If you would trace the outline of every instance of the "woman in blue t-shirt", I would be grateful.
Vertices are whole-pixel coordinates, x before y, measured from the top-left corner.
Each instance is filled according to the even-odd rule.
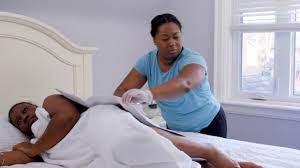
[[[227,127],[225,114],[220,104],[211,93],[210,87],[208,82],[207,67],[205,59],[198,53],[183,47],[181,35],[181,24],[175,16],[171,14],[163,14],[155,17],[151,22],[151,34],[157,49],[149,52],[138,60],[136,64],[129,74],[125,78],[115,91],[115,96],[120,96],[125,103],[151,103],[154,99],[160,109],[169,129],[180,131],[185,131],[198,132],[215,136],[226,137],[227,133]],[[148,81],[149,90],[143,90],[139,89]]]

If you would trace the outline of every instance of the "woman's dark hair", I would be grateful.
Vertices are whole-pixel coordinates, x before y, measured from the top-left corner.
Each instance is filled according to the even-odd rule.
[[[178,19],[173,15],[168,13],[163,14],[159,15],[158,15],[153,18],[151,22],[151,32],[150,32],[152,37],[154,38],[158,31],[158,28],[163,24],[172,22],[176,24],[179,28],[181,32],[181,30],[182,26]]]
[[[13,111],[13,110],[17,105],[24,104],[30,104],[36,106],[38,106],[34,104],[29,102],[21,102],[14,104],[10,109],[8,115],[9,121],[12,125],[13,123],[10,116]]]

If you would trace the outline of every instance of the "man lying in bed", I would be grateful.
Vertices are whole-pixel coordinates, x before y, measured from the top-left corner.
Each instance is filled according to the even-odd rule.
[[[13,106],[9,113],[10,122],[17,128],[30,137],[33,138],[32,143],[25,142],[15,145],[12,151],[0,153],[0,164],[5,165],[22,164],[34,161],[40,154],[45,162],[70,167],[109,167],[109,165],[144,167],[148,166],[153,167],[187,167],[193,164],[189,161],[187,155],[194,158],[200,157],[206,159],[211,167],[234,168],[259,168],[260,166],[247,162],[236,162],[209,144],[201,144],[190,141],[182,137],[171,134],[165,131],[154,128],[150,128],[140,123],[127,113],[112,105],[102,105],[93,107],[89,109],[74,103],[59,95],[51,95],[46,98],[43,103],[43,108],[41,108],[29,103],[19,103]],[[87,132],[95,129],[101,137],[96,135],[90,136]],[[41,120],[47,120],[47,116],[50,119],[45,123],[41,122],[37,128],[36,123]],[[103,117],[98,117],[104,114],[105,118],[111,116],[112,122],[107,122],[108,120]],[[70,159],[71,164],[59,161],[64,159]],[[67,150],[72,150],[69,158],[65,155]],[[95,161],[95,156],[101,156],[102,160]],[[135,141],[138,136],[138,143],[130,143],[131,140]],[[90,152],[91,148],[97,152]],[[89,162],[96,162],[94,166]],[[109,127],[114,129],[112,130],[105,129]],[[123,129],[119,128],[120,122]],[[85,145],[79,145],[84,141]],[[94,146],[88,144],[98,144]],[[159,160],[163,158],[167,160]],[[110,111],[109,113],[104,111]]]

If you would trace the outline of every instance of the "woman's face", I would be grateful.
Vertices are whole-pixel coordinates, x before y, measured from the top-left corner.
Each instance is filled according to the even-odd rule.
[[[17,105],[12,109],[12,111],[9,117],[12,122],[13,125],[27,135],[32,135],[31,127],[34,122],[38,119],[36,116],[35,111],[37,107],[37,106],[34,105],[29,103],[22,103]]]
[[[154,42],[158,49],[160,57],[161,55],[164,59],[172,61],[177,56],[178,56],[182,49],[182,45],[181,32],[179,27],[175,23],[171,22],[163,24],[158,28],[158,31],[154,38]]]

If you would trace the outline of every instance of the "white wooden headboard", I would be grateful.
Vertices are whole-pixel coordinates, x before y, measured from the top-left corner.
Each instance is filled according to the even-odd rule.
[[[4,12],[0,12],[0,76],[1,80],[0,85],[0,113],[7,113],[8,109],[14,104],[21,101],[30,101],[41,105],[42,101],[48,95],[56,93],[54,89],[57,88],[79,96],[85,98],[91,96],[93,91],[92,80],[92,56],[97,50],[96,48],[86,47],[79,47],[67,39],[56,30],[34,19],[20,15]]]

